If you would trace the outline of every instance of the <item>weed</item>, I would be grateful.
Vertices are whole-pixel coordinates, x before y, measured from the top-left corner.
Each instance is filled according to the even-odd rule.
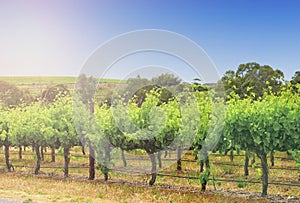
[[[32,199],[28,199],[24,201],[22,202],[24,203],[34,203]]]
[[[235,166],[223,166],[222,170],[223,168],[223,173],[229,175],[235,174],[237,172],[236,168],[233,167]]]
[[[97,198],[101,198],[101,199],[105,196],[103,194],[99,194],[98,193]]]
[[[242,182],[238,182],[237,187],[240,188],[245,188],[248,184],[249,183],[244,181]]]

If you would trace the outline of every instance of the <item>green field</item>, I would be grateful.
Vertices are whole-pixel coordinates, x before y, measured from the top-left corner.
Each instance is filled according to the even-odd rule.
[[[14,84],[18,86],[27,85],[45,85],[64,84],[72,84],[76,83],[76,81],[77,77],[73,76],[0,76],[0,80],[8,82]],[[99,82],[106,83],[121,83],[125,81],[123,81],[118,79],[102,78],[104,79],[100,79]]]
[[[42,94],[42,92],[48,88],[50,86],[56,85],[58,84],[62,84],[66,86],[71,90],[74,88],[74,84],[76,83],[77,79],[77,77],[73,76],[0,76],[0,81],[5,81],[9,83],[13,84],[22,89],[30,92],[33,96],[37,96]],[[106,83],[110,84],[125,83],[125,81],[123,80],[107,78],[101,78],[100,80],[99,78],[99,83],[106,84]]]
[[[76,81],[76,77],[68,76],[0,76],[0,80],[4,81],[17,85],[17,86],[22,85],[42,85],[61,84],[74,84]]]

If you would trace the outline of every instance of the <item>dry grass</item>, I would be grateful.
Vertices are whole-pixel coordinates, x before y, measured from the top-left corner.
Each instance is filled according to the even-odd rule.
[[[1,184],[0,191],[0,196],[7,198],[22,200],[26,200],[30,199],[34,202],[113,202],[183,202],[181,203],[190,202],[251,202],[267,202],[262,200],[241,198],[226,196],[219,194],[214,194],[210,193],[206,194],[198,191],[194,192],[190,191],[172,190],[163,189],[155,187],[143,186],[136,186],[124,184],[105,183],[101,181],[83,181],[67,179],[63,180],[58,180],[46,178],[41,178],[37,177],[12,174],[0,174],[0,180]]]
[[[208,186],[209,192],[205,194],[198,192],[181,191],[176,189],[177,186],[186,186],[200,190],[199,180],[194,180],[165,177],[158,177],[155,185],[173,185],[175,188],[167,190],[161,188],[144,186],[105,183],[100,181],[80,181],[80,177],[86,178],[89,171],[85,168],[71,168],[70,173],[71,177],[76,177],[76,181],[69,179],[49,179],[40,178],[30,175],[21,176],[10,174],[0,174],[0,183],[2,186],[0,189],[0,196],[23,199],[32,199],[37,201],[54,202],[148,202],[236,202],[249,202],[249,199],[239,198],[236,196],[227,196],[212,194],[215,193],[213,185],[211,181]],[[218,165],[211,166],[212,173],[216,174],[216,178],[238,179],[245,180],[243,176],[243,167],[238,167]],[[226,182],[221,182],[219,186],[217,181],[215,184],[218,190],[227,190],[239,192],[253,192],[259,193],[261,190],[261,184],[242,184]],[[174,175],[193,176],[198,176],[199,166],[195,163],[183,162],[183,172],[176,172],[176,164],[173,164],[163,170],[162,172]],[[289,180],[296,182],[299,171],[270,170],[270,182],[285,182]],[[56,156],[57,163],[50,163],[50,156],[46,155],[41,167],[48,166],[56,166],[56,169],[42,168],[41,173],[63,175],[63,156]],[[269,185],[269,194],[288,196],[300,196],[299,187]],[[146,174],[141,176],[111,172],[110,175],[110,180],[114,181],[119,180],[136,181],[145,185],[150,178]],[[31,150],[27,150],[24,154],[24,160],[19,160],[16,154],[11,153],[11,160],[14,165],[19,165],[34,166],[34,161]],[[76,165],[87,166],[88,162],[87,156],[83,157],[71,156],[71,165]],[[292,161],[282,160],[278,160],[274,163],[276,167],[296,167]],[[248,179],[259,181],[260,175],[260,169],[255,169],[249,168],[250,175]],[[211,161],[224,162],[229,162],[229,158],[211,156]],[[29,175],[33,170],[29,168],[16,168],[17,172],[22,172]],[[71,153],[75,155],[80,155],[80,148],[73,148]],[[140,161],[128,160],[129,167],[135,167],[136,162],[142,162]],[[243,163],[243,157],[235,157],[234,163]],[[100,171],[97,171],[98,179],[103,179]],[[0,161],[4,164],[4,155],[0,155]],[[188,154],[184,158],[193,159]],[[257,165],[259,165],[259,159],[256,159]]]

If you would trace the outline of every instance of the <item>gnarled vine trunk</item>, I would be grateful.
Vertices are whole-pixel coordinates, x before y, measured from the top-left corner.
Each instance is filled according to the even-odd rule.
[[[89,144],[89,178],[87,179],[92,180],[96,179],[95,178],[95,152],[91,145],[90,141]],[[90,111],[91,115],[94,114],[94,102],[90,102]]]
[[[83,155],[86,155],[85,151],[85,147],[83,143],[81,146],[81,150]]]
[[[64,148],[64,176],[65,178],[69,176],[69,167],[70,159],[69,154],[70,148]]]
[[[124,168],[125,167],[127,167],[127,163],[126,158],[124,152],[123,148],[122,150],[121,148],[121,154]]]
[[[200,160],[200,172],[204,172],[204,161],[202,160]]]
[[[9,159],[9,144],[5,141],[4,147],[5,149],[5,159],[6,165],[8,172],[11,172],[11,165]]]
[[[158,162],[159,169],[160,168],[162,168],[162,159],[161,158],[162,154],[160,150],[157,154]]]
[[[274,155],[275,153],[273,149],[270,154],[270,158],[271,166],[274,166],[275,165],[274,160]]]
[[[206,191],[206,188],[207,184],[210,174],[210,168],[209,157],[207,156],[205,160],[205,176],[202,183],[201,184],[202,188],[201,186],[201,191],[204,191],[202,192]]]
[[[248,171],[249,163],[249,153],[250,152],[246,151],[245,156],[244,171],[244,176],[249,176],[249,169]]]
[[[261,160],[262,174],[262,196],[266,196],[267,195],[268,183],[268,167],[267,158],[267,154],[263,154],[259,155],[259,156]]]
[[[254,153],[253,156],[253,157],[251,161],[251,166],[255,164],[256,160],[256,157]]]
[[[182,166],[181,159],[182,151],[181,146],[178,146],[177,151],[177,171],[181,171],[182,170]]]
[[[230,151],[230,161],[233,162],[234,158],[234,150],[232,148]]]
[[[41,161],[44,161],[44,147],[41,146],[40,151],[41,149]]]
[[[103,168],[104,166],[104,173],[103,171],[104,176],[104,180],[107,181],[108,179],[109,167],[109,163],[111,159],[110,154],[110,150],[105,150],[105,160]]]
[[[195,161],[198,160],[198,154],[196,153],[194,153],[194,159]]]
[[[92,180],[96,179],[95,178],[95,157],[94,159],[95,155],[95,152],[90,145],[89,150],[89,178],[87,179]]]
[[[164,157],[165,158],[167,158],[168,152],[169,151],[165,150]]]
[[[55,162],[55,147],[53,146],[51,146],[51,162]]]
[[[36,143],[34,146],[34,150],[36,153],[36,164],[34,170],[34,174],[37,175],[39,173],[41,162],[40,148]]]
[[[154,153],[149,154],[149,153],[147,154],[149,155],[151,162],[152,166],[151,171],[151,175],[152,177],[150,181],[149,180],[149,185],[150,185],[152,186],[155,182],[157,174],[156,171],[156,160],[154,154]]]
[[[22,158],[22,146],[19,146],[19,153],[18,153],[20,161]]]

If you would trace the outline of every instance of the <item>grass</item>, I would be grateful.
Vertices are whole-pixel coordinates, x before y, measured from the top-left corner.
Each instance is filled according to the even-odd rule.
[[[56,198],[56,202],[61,200],[61,202],[83,202],[87,201],[96,202],[100,199],[105,200],[113,194],[115,202],[125,201],[130,202],[131,197],[138,202],[146,198],[145,202],[164,202],[173,200],[173,202],[183,202],[185,201],[172,190],[159,194],[160,189],[153,187],[141,187],[130,185],[122,186],[114,184],[100,183],[109,187],[108,191],[114,191],[108,195],[106,190],[96,190],[96,193],[90,194],[83,189],[80,196],[73,197],[72,193],[61,194],[57,194],[56,190],[60,191],[59,187],[68,187],[63,185],[65,180],[46,179],[49,181],[58,182],[63,184],[56,189],[53,189],[53,194],[43,190],[37,190],[31,189],[27,191],[33,191],[33,193],[27,197],[30,198],[34,195],[50,198]],[[211,173],[215,174],[216,178],[224,179],[251,180],[260,181],[260,171],[254,168],[249,167],[250,176],[246,179],[243,175],[243,167],[224,166],[215,164],[211,166]],[[199,167],[196,163],[190,162],[182,162],[183,171],[179,172],[176,171],[176,163],[174,162],[167,165],[167,161],[163,161],[164,170],[159,173],[197,177],[199,174]],[[261,184],[255,184],[243,182],[237,183],[215,181],[216,190],[243,191],[261,193]],[[171,185],[175,187],[179,187],[186,186],[194,188],[199,191],[200,187],[199,180],[195,180],[167,177],[158,177],[155,185]],[[42,168],[40,173],[46,174],[63,175],[63,157],[57,151],[56,163],[50,163],[49,149],[45,156],[45,160],[42,164],[42,167],[58,167],[56,168]],[[299,171],[270,170],[269,182],[279,182],[296,181],[298,176]],[[146,185],[150,178],[150,175],[138,175],[126,174],[112,171],[109,176],[110,180],[117,181],[123,180],[133,182],[138,182]],[[11,162],[15,165],[23,165],[30,167],[34,167],[34,161],[31,149],[28,149],[23,154],[23,160],[19,160],[17,156],[17,149],[11,148],[11,152],[10,156]],[[298,187],[269,185],[269,194],[275,195],[280,194],[286,196],[300,196],[300,192]],[[71,165],[76,166],[88,166],[88,155],[82,156],[80,147],[76,147],[71,149]],[[88,168],[70,168],[70,174],[72,178],[86,179],[88,175]],[[18,178],[22,179],[18,181],[30,180],[34,180],[39,183],[44,180],[31,175],[23,177],[11,174],[9,177]],[[293,161],[284,160],[280,161],[276,161],[276,167],[295,167]],[[127,160],[128,165],[134,169],[136,165],[145,162],[145,167],[150,168],[148,160],[143,161]],[[229,157],[225,157],[211,156],[211,161],[220,162],[230,162]],[[78,183],[78,180],[73,182],[68,182],[69,185],[74,183],[74,187],[88,187],[79,185],[91,184],[91,182],[85,181]],[[21,167],[23,168],[16,168],[17,172],[22,172],[26,174],[32,174],[32,168]],[[4,171],[4,152],[0,151],[0,159],[2,171]],[[190,193],[185,193],[184,197],[192,202],[197,202]],[[218,202],[218,195],[215,200],[209,196],[206,197],[210,200],[202,199],[202,202]],[[234,157],[234,163],[243,163],[243,157]],[[210,181],[207,188],[212,192],[214,191],[214,183]],[[139,156],[148,156],[141,151],[131,152],[131,156],[136,153]],[[122,162],[118,158],[115,162],[116,166],[122,168]],[[98,180],[103,178],[101,172],[97,170]],[[183,159],[192,159],[192,155],[185,155]],[[3,177],[0,180],[0,185],[6,185],[7,183],[2,181]],[[229,202],[236,197],[225,197]],[[20,192],[20,187],[15,186],[15,191]],[[275,154],[279,156],[286,156],[283,154]],[[259,166],[259,158],[257,161],[257,166]],[[68,199],[62,198],[69,195]],[[242,202],[238,198],[236,202]],[[174,153],[171,158],[175,158]],[[1,176],[6,176],[6,174],[1,174]],[[148,195],[148,190],[152,191]],[[127,158],[130,154],[126,153]],[[19,195],[14,194],[14,197]],[[2,192],[3,186],[0,190]],[[114,190],[121,190],[119,192]],[[94,190],[93,186],[90,187]]]
[[[227,196],[215,193],[202,193],[198,191],[187,191],[164,189],[156,187],[144,186],[136,186],[124,184],[106,183],[102,181],[83,181],[68,179],[58,180],[33,176],[18,175],[11,173],[7,174],[0,174],[0,183],[1,181],[0,194],[1,197],[23,200],[25,202],[105,202],[183,202],[207,202],[211,203],[216,202],[268,202],[261,199],[250,199]]]

